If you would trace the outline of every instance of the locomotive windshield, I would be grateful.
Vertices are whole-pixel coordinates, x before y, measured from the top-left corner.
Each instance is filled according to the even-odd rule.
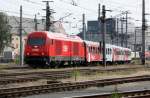
[[[27,43],[29,44],[27,45],[35,46],[35,45],[39,46],[44,44],[45,43],[45,39],[43,38],[29,38]]]

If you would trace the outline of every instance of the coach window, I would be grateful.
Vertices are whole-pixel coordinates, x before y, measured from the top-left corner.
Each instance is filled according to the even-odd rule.
[[[131,51],[129,51],[129,55],[131,55]]]
[[[88,46],[89,54],[91,51],[90,46],[89,48]]]
[[[112,54],[112,49],[110,49],[110,54]]]
[[[119,55],[121,55],[121,51],[119,49],[118,54]]]
[[[90,54],[92,51],[91,46],[90,48],[89,46],[90,50]]]
[[[98,48],[97,46],[96,51],[97,49],[97,53],[99,53]]]
[[[107,48],[107,54],[109,54],[109,48]]]
[[[109,49],[109,56],[110,54],[110,47]]]
[[[117,55],[120,55],[121,51],[119,50],[117,50]]]
[[[101,53],[101,50],[99,46],[98,48],[98,52]]]
[[[93,53],[95,53],[95,48],[93,46]]]
[[[122,51],[122,55],[124,55],[124,51]]]
[[[109,54],[109,48],[107,48],[107,54]]]
[[[122,51],[120,49],[119,53],[120,52],[119,54],[122,55]]]
[[[93,46],[93,53],[95,53],[95,48]]]
[[[97,49],[97,53],[99,53],[98,48],[97,46],[96,51]]]
[[[122,55],[124,55],[124,51],[122,51]]]

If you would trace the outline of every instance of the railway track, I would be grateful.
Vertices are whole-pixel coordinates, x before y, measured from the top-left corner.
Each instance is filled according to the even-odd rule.
[[[150,98],[150,90],[149,89],[147,90],[136,90],[132,91],[120,92],[116,92],[116,96],[121,96],[119,97],[111,97],[115,94],[113,93],[102,94],[90,95],[82,96],[74,97],[71,98]]]
[[[73,71],[76,71],[73,69],[69,70],[61,71],[51,71],[35,72],[19,73],[12,73],[4,74],[0,74],[1,79],[0,82],[1,85],[5,85],[11,83],[16,83],[27,82],[36,81],[40,79],[49,79],[54,80],[68,78],[72,77]],[[136,67],[134,68],[120,68],[114,69],[116,68],[112,69],[77,69],[77,71],[78,71],[83,75],[88,75],[95,74],[95,72],[101,72],[101,73],[113,71],[114,72],[124,70],[122,71],[131,70],[141,69],[141,67]]]
[[[58,83],[58,82],[47,81],[48,84],[46,85],[33,86],[27,87],[11,88],[4,89],[0,89],[0,96],[3,98],[9,98],[14,97],[12,98],[16,97],[27,96],[36,94],[49,93],[64,91],[69,91],[73,90],[84,89],[90,87],[97,87],[111,85],[116,84],[114,85],[119,84],[132,82],[143,81],[148,81],[150,80],[150,76],[146,76],[148,75],[144,76],[130,77],[123,78],[107,79],[101,80],[87,81],[83,82],[67,83],[60,83],[62,82]],[[98,98],[100,97],[96,97],[94,98]],[[99,98],[104,98],[102,97],[101,97]],[[107,96],[106,98],[108,98]]]
[[[89,67],[91,68],[80,68],[82,69],[78,68],[76,69],[74,68],[70,69],[66,69],[59,71],[48,71],[34,72],[23,72],[9,73],[0,73],[0,77],[8,77],[13,76],[28,75],[34,75],[49,74],[62,74],[71,72],[76,70],[84,73],[86,72],[87,73],[95,72],[95,71],[104,73],[102,72],[113,72],[120,71],[133,70],[140,69],[144,69],[144,67],[138,67],[124,68],[95,68]]]
[[[73,74],[74,69],[70,70],[58,71],[49,71],[39,72],[35,72],[19,73],[12,73],[4,74],[0,74],[1,79],[0,81],[0,85],[5,85],[11,83],[16,83],[27,82],[36,81],[40,79],[48,79],[52,80],[63,79],[72,77],[72,72]],[[95,72],[103,73],[106,72],[114,72],[121,71],[132,70],[141,69],[141,67],[136,67],[134,68],[120,68],[114,69],[116,68],[112,69],[77,69],[77,71],[78,71],[83,75],[90,75],[95,74]]]

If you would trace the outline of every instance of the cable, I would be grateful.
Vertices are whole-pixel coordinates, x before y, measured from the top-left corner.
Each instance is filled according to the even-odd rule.
[[[76,4],[72,4],[68,2],[60,0],[59,1],[73,6],[76,7],[89,11],[96,13],[94,12],[98,13],[94,10],[90,9],[80,6]]]
[[[10,13],[11,13],[15,14],[20,15],[20,13],[15,11],[2,10],[0,10],[1,12]],[[34,16],[31,14],[24,13],[24,15],[30,16]]]
[[[42,6],[44,5],[41,3],[35,2],[31,0],[23,0],[23,1],[34,4]]]

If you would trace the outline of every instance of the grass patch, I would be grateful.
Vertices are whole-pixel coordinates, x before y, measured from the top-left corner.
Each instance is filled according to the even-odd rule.
[[[80,71],[75,69],[72,73],[71,75],[72,79],[73,77],[76,82],[77,80],[77,79],[80,75],[81,77],[81,75]]]
[[[110,98],[122,98],[122,95],[117,92],[116,92],[112,93],[112,94]]]
[[[0,69],[7,68],[8,68],[8,67],[7,63],[5,66],[5,64],[1,64],[0,67]]]

